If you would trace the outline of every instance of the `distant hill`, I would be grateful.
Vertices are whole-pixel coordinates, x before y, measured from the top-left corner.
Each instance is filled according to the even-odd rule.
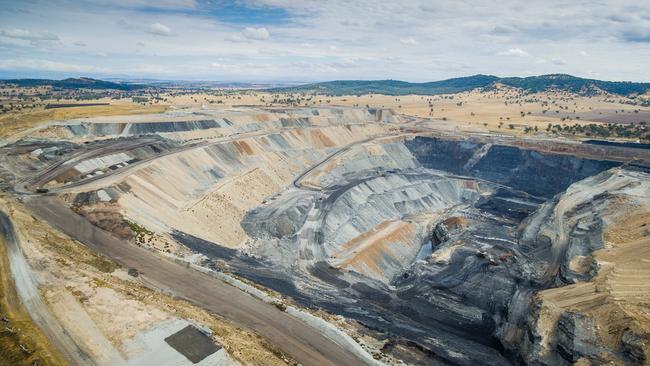
[[[449,94],[462,92],[479,88],[490,90],[499,84],[521,89],[527,92],[538,92],[552,89],[586,95],[594,95],[604,92],[620,95],[643,94],[650,90],[650,83],[622,82],[606,81],[581,78],[564,74],[555,74],[527,77],[500,77],[480,74],[471,76],[424,83],[413,83],[396,80],[339,80],[301,85],[277,87],[262,89],[271,92],[296,93],[311,93],[333,95],[355,95],[372,93],[390,95],[405,95],[409,94],[424,95]],[[0,83],[7,83],[25,87],[44,86],[48,85],[56,88],[67,89],[92,89],[135,90],[151,87],[157,87],[164,88],[185,85],[186,82],[144,83],[133,83],[115,82],[82,77],[59,80],[41,79],[20,79],[0,80]],[[201,85],[207,88],[244,88],[257,89],[263,85],[243,84],[239,85],[208,82],[193,82],[193,86]]]
[[[548,75],[537,76],[522,78],[512,77],[499,79],[499,82],[512,87],[520,88],[527,91],[536,92],[554,89],[586,95],[591,95],[596,93],[600,90],[610,93],[620,95],[643,94],[650,89],[650,83],[623,82],[605,81],[590,79],[586,79],[564,74],[552,74]]]
[[[473,76],[423,83],[413,83],[395,80],[341,80],[302,85],[298,86],[281,88],[273,88],[268,90],[274,92],[314,92],[320,94],[345,95],[364,94],[373,93],[391,95],[420,94],[439,94],[456,93],[480,87],[484,87],[500,79],[496,76],[482,75]]]
[[[515,77],[508,77],[504,78],[488,75],[477,75],[432,82],[415,83],[393,80],[344,80],[316,83],[290,87],[267,89],[271,92],[306,92],[333,95],[349,95],[373,93],[391,95],[404,95],[408,94],[425,95],[430,95],[456,93],[472,90],[478,88],[485,88],[489,89],[501,84],[521,89],[528,92],[539,92],[553,89],[585,95],[594,95],[604,91],[609,93],[621,95],[642,94],[650,89],[650,83],[617,82],[586,79],[564,74],[552,74],[525,78]]]
[[[18,79],[0,80],[0,83],[13,84],[23,87],[50,86],[63,89],[78,89],[82,88],[89,89],[100,89],[127,90],[133,90],[145,88],[147,86],[135,84],[118,83],[89,78],[82,77],[80,78],[69,78],[61,80],[39,79]]]

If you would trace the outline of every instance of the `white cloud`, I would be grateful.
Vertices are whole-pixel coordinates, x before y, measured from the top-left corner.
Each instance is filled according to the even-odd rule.
[[[409,37],[405,38],[401,38],[399,42],[405,45],[413,45],[417,43],[415,39],[412,37]]]
[[[87,72],[94,72],[103,73],[107,70],[95,66],[57,62],[48,60],[26,59],[9,59],[7,60],[0,60],[0,70],[28,70],[45,71],[68,72],[74,73]]]
[[[58,36],[52,33],[48,32],[32,32],[27,30],[19,29],[14,29],[10,30],[1,30],[0,35],[8,38],[25,40],[32,41],[53,41],[60,40]]]
[[[242,32],[243,36],[247,38],[247,39],[260,40],[264,40],[268,39],[270,35],[268,30],[264,27],[260,28],[246,27]]]
[[[567,62],[561,57],[555,57],[557,58],[553,58],[551,62],[555,65],[563,66],[567,64]]]
[[[166,10],[185,9],[191,9],[196,8],[196,0],[95,0],[96,3],[107,6],[114,5],[127,8],[139,8],[162,9]]]
[[[128,30],[134,30],[138,28],[136,25],[126,21],[124,18],[117,20],[116,24],[117,24],[122,28]]]
[[[296,1],[292,0],[244,0],[236,2],[241,8],[241,22],[233,22],[218,11],[217,3],[195,0],[81,0],[85,6],[63,6],[54,0],[11,1],[12,12],[5,15],[0,9],[0,59],[17,58],[49,60],[101,67],[117,75],[138,77],[140,73],[163,72],[171,77],[215,79],[258,78],[262,80],[325,80],[334,78],[365,79],[400,79],[412,81],[428,81],[475,73],[485,73],[517,76],[529,72],[536,74],[552,73],[561,68],[563,72],[584,76],[591,70],[610,80],[650,80],[650,22],[650,5],[636,0],[603,0],[596,2],[567,2],[563,0],[529,1],[523,6],[516,0],[499,1],[407,0],[400,2],[361,0]],[[246,70],[209,67],[214,61],[224,65],[251,65]],[[625,14],[626,22],[608,21],[610,14]],[[553,63],[553,56],[564,56],[568,62],[564,67]],[[24,76],[38,76],[35,72],[24,72]],[[86,47],[74,43],[82,39]],[[101,51],[110,57],[97,57]],[[370,60],[353,63],[345,60]],[[589,51],[588,58],[580,50]],[[638,10],[627,9],[634,4]],[[137,71],[133,65],[143,65]],[[137,45],[142,40],[147,46]]]
[[[358,21],[348,20],[344,20],[340,22],[341,25],[346,26],[353,27],[357,27],[361,25],[362,24]]]
[[[242,42],[251,42],[240,34],[233,34],[235,35],[231,35],[225,38],[226,41],[231,42],[237,42],[235,43]]]
[[[148,63],[141,64],[133,65],[133,69],[137,72],[142,74],[159,75],[169,74],[171,71],[168,66],[158,64]]]
[[[505,56],[524,57],[529,56],[529,54],[525,51],[520,48],[511,48],[505,51],[498,52],[497,55],[501,56]]]
[[[507,35],[512,34],[516,32],[516,30],[511,27],[502,25],[498,25],[493,28],[491,33],[497,35]]]
[[[427,12],[434,13],[432,12],[437,12],[438,9],[432,4],[428,3],[427,3],[420,5],[420,10]]]
[[[171,29],[167,26],[163,24],[159,23],[155,23],[151,24],[148,30],[148,33],[156,35],[164,36],[168,36],[171,35]]]
[[[85,47],[88,45],[85,42],[81,41],[76,41],[73,44],[76,46],[81,47]]]

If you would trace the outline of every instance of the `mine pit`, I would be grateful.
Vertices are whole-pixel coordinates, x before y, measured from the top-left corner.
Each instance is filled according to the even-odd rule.
[[[304,309],[321,309],[357,322],[368,333],[385,342],[384,353],[410,362],[496,365],[515,364],[520,360],[552,364],[567,362],[578,353],[592,357],[602,350],[604,359],[627,358],[619,346],[596,350],[586,345],[599,335],[582,332],[599,320],[572,313],[578,305],[563,304],[559,294],[580,281],[605,281],[604,298],[631,299],[631,291],[641,289],[629,284],[633,268],[605,274],[594,259],[614,249],[602,239],[604,232],[611,234],[612,206],[622,201],[633,202],[634,207],[650,207],[650,177],[642,159],[635,167],[624,164],[633,153],[624,146],[607,147],[557,142],[551,145],[494,136],[441,134],[417,127],[390,110],[333,107],[220,112],[203,110],[200,119],[183,120],[177,114],[147,122],[87,122],[56,125],[65,132],[59,155],[40,156],[57,144],[45,130],[36,132],[32,146],[3,146],[3,163],[15,173],[15,191],[37,201],[43,189],[102,230],[119,239],[209,269],[235,276],[283,295]],[[165,340],[173,347],[187,349],[199,344],[184,338],[180,347],[172,336]],[[208,351],[179,351],[193,361]],[[24,167],[28,160],[35,169],[50,166],[42,175]],[[610,160],[601,158],[603,148],[614,149]],[[148,276],[133,268],[128,273],[139,278]],[[146,144],[132,137],[147,136]],[[215,138],[216,130],[229,133]],[[36,146],[44,152],[33,155]]]

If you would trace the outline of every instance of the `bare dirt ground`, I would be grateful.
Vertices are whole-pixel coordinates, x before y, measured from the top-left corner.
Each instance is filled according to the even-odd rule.
[[[650,110],[644,109],[621,109],[608,108],[604,109],[596,109],[580,112],[569,112],[565,111],[557,116],[560,118],[569,118],[573,120],[579,119],[580,120],[606,123],[625,124],[633,124],[650,123]],[[535,115],[540,115],[542,114],[536,111]]]
[[[167,319],[174,317],[188,320],[209,327],[214,333],[215,338],[229,353],[232,357],[243,364],[258,364],[281,365],[290,362],[287,356],[258,336],[226,321],[214,314],[183,301],[149,289],[138,280],[126,274],[126,268],[120,268],[112,262],[92,252],[86,247],[31,216],[19,203],[9,197],[2,197],[2,203],[23,238],[25,256],[35,272],[43,298],[63,327],[76,339],[84,340],[83,349],[100,364],[112,364],[125,358],[123,342]],[[62,358],[53,350],[48,351],[48,342],[35,332],[34,342],[25,341],[25,345],[38,351],[35,355],[48,364],[63,364]],[[24,311],[16,316],[26,330],[30,330]],[[31,331],[39,331],[32,326]]]
[[[414,95],[394,96],[375,94],[362,95],[330,96],[321,95],[307,96],[297,105],[306,106],[321,106],[330,105],[384,108],[393,108],[397,113],[432,119],[436,128],[516,134],[521,134],[524,127],[536,127],[540,130],[544,130],[548,124],[629,123],[648,115],[650,109],[627,104],[629,100],[623,97],[603,95],[590,97],[561,92],[544,92],[525,95],[516,90],[505,87],[489,92],[472,91],[454,94],[429,96]],[[272,103],[276,100],[295,99],[299,94],[272,94],[261,91],[253,91],[224,95],[218,95],[203,93],[173,96],[166,96],[167,102],[179,108],[192,107],[219,108],[229,108],[235,106],[283,106],[282,102]]]
[[[598,272],[593,280],[562,287],[541,291],[538,295],[542,302],[540,321],[543,335],[552,331],[555,323],[562,312],[577,312],[588,315],[594,321],[596,334],[603,343],[612,349],[620,348],[620,340],[624,333],[629,331],[638,334],[648,334],[650,330],[650,283],[648,279],[650,275],[650,215],[647,204],[641,204],[638,199],[620,199],[605,216],[604,242],[606,247],[593,253],[593,257],[583,258],[588,263],[595,261],[598,265]],[[646,343],[643,347],[646,355],[650,346]],[[641,197],[648,193],[640,191]]]
[[[52,198],[29,201],[29,206],[52,225],[74,231],[74,235],[91,248],[108,256],[119,259],[122,264],[139,270],[154,287],[168,290],[177,296],[188,299],[204,308],[218,312],[250,329],[254,329],[267,339],[271,339],[304,364],[313,365],[359,365],[364,364],[356,355],[346,352],[344,348],[309,325],[219,280],[180,264],[160,258],[139,247],[123,242],[104,232],[99,230],[71,211],[56,199]]]
[[[63,326],[77,338],[87,340],[86,351],[107,365],[125,357],[123,342],[173,317],[188,319],[212,328],[217,341],[237,360],[244,364],[278,365],[292,362],[285,354],[259,336],[189,303],[148,289],[141,280],[126,275],[127,268],[121,268],[30,215],[20,203],[8,197],[2,197],[2,204],[6,206],[25,242],[25,255],[36,272],[42,295]],[[548,124],[605,122],[602,110],[617,117],[644,116],[649,112],[607,97],[582,97],[557,93],[541,93],[527,96],[505,89],[487,93],[471,92],[440,96],[393,96],[377,95],[332,97],[316,96],[300,105],[318,106],[331,105],[389,108],[407,115],[428,118],[421,126],[443,131],[491,133],[521,135],[524,127],[538,127],[540,137],[548,137],[544,130]],[[646,323],[630,323],[629,318],[648,319],[648,298],[633,293],[648,293],[647,286],[639,282],[636,273],[646,276],[647,264],[633,254],[647,249],[647,236],[641,228],[648,222],[647,212],[621,217],[607,234],[611,247],[596,254],[606,269],[594,283],[576,285],[567,289],[579,290],[600,301],[605,296],[605,305],[590,312],[604,322],[599,324],[602,335],[617,334],[608,339],[620,339],[621,329],[632,326],[648,330]],[[33,127],[51,120],[90,117],[99,121],[113,121],[116,115],[138,114],[134,120],[150,121],[152,114],[168,110],[215,108],[226,109],[239,106],[282,107],[290,104],[272,103],[273,99],[287,99],[289,95],[276,95],[260,92],[243,92],[229,95],[194,94],[177,96],[167,95],[165,105],[142,105],[120,101],[110,106],[38,110],[0,116],[0,136],[16,140],[28,135]],[[265,180],[258,168],[242,173],[223,187],[223,195],[230,200],[234,195],[246,204],[249,197],[242,194],[241,187]],[[40,359],[60,362],[60,358],[34,328],[33,348]],[[572,307],[587,311],[581,304],[553,304],[554,299],[567,297],[565,292],[548,292],[548,309]],[[244,192],[257,202],[267,195],[266,182],[251,192]],[[197,201],[189,210],[199,210],[203,201]],[[243,213],[227,224],[237,226]],[[158,249],[167,250],[166,241],[161,239]],[[239,242],[242,238],[236,237],[231,241]],[[293,175],[287,174],[285,184]],[[563,121],[569,115],[572,121]]]
[[[581,96],[569,93],[552,91],[527,94],[508,87],[501,87],[491,91],[475,90],[461,93],[429,96],[417,95],[392,96],[376,94],[335,96],[270,93],[264,91],[162,92],[159,99],[141,103],[133,103],[131,98],[123,99],[102,98],[85,100],[84,103],[110,103],[110,106],[79,107],[58,109],[27,109],[22,112],[11,112],[0,115],[0,137],[11,135],[49,120],[157,113],[167,110],[180,110],[190,108],[226,109],[235,107],[348,106],[382,108],[390,108],[401,114],[433,119],[431,123],[435,128],[468,131],[496,132],[506,134],[522,134],[525,127],[537,127],[541,134],[548,124],[631,123],[650,122],[650,108],[632,105],[629,98],[611,95]],[[53,102],[57,100],[47,100],[42,103]]]
[[[77,107],[58,109],[40,109],[24,112],[14,112],[0,115],[0,138],[5,138],[11,135],[14,141],[23,136],[31,128],[43,123],[54,120],[59,120],[75,118],[84,118],[97,116],[139,114],[158,113],[165,111],[168,106],[145,106],[129,103],[117,103],[107,106]],[[96,102],[101,100],[91,101]]]
[[[6,248],[6,240],[0,236],[0,315],[2,319],[0,337],[0,365],[32,365],[35,361],[47,365],[65,365],[63,357],[34,323],[20,302],[10,271]]]

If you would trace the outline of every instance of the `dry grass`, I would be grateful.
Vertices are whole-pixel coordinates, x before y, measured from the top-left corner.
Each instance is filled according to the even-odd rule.
[[[548,124],[578,124],[601,123],[589,120],[588,116],[599,117],[599,113],[606,115],[617,111],[622,115],[634,115],[633,111],[637,109],[648,109],[620,102],[625,101],[625,97],[599,96],[589,97],[553,91],[525,95],[514,89],[502,88],[496,91],[486,92],[472,91],[454,94],[429,96],[413,95],[394,96],[377,94],[333,96],[315,95],[306,95],[301,97],[312,98],[308,101],[302,100],[300,106],[305,107],[337,106],[390,108],[402,114],[431,119],[424,127],[437,129],[479,132],[493,132],[501,134],[522,135],[526,127],[538,129],[539,133],[544,133]],[[242,106],[264,106],[287,107],[282,103],[268,104],[274,100],[295,99],[300,94],[273,94],[261,91],[243,91],[226,95],[215,95],[207,93],[196,93],[185,95],[165,95],[167,103],[181,107],[218,109]],[[561,120],[567,115],[583,115],[582,119]]]
[[[51,344],[46,337],[34,323],[22,307],[18,298],[9,269],[9,263],[6,253],[4,240],[0,236],[0,316],[5,318],[9,321],[0,320],[0,365],[4,366],[25,365],[65,365],[66,363],[62,357]],[[28,351],[21,350],[21,345]]]
[[[415,95],[393,96],[374,94],[356,96],[352,95],[330,97],[319,95],[312,96],[308,102],[302,101],[301,106],[317,107],[330,105],[337,106],[376,107],[393,109],[399,113],[432,119],[427,126],[431,128],[486,132],[490,131],[505,134],[522,134],[525,127],[537,127],[541,134],[548,124],[585,124],[594,122],[587,119],[562,121],[563,116],[578,113],[589,113],[597,115],[599,110],[606,114],[614,111],[630,113],[639,107],[618,102],[624,98],[594,97],[586,97],[564,93],[551,92],[523,95],[512,89],[505,88],[497,91],[484,93],[474,91],[448,95],[425,96]],[[166,110],[167,105],[144,105],[102,99],[88,102],[112,102],[111,106],[81,107],[31,111],[0,116],[0,138],[8,136],[48,120],[129,114],[157,113]],[[272,94],[260,91],[242,91],[225,95],[215,95],[215,93],[197,93],[178,95],[163,94],[167,104],[179,107],[220,109],[242,106],[263,106],[287,107],[283,103],[268,104],[276,98],[281,99],[291,98],[290,94]],[[543,106],[542,101],[549,102]]]
[[[17,230],[23,237],[25,255],[30,263],[37,262],[39,268],[34,270],[44,292],[44,299],[49,306],[54,306],[53,300],[58,299],[63,291],[70,291],[88,314],[100,331],[117,347],[142,329],[131,328],[155,325],[156,320],[142,320],[141,324],[131,317],[126,328],[118,315],[127,307],[133,309],[147,309],[151,313],[163,313],[168,316],[181,318],[205,325],[213,330],[215,339],[225,348],[232,357],[244,365],[272,365],[276,366],[293,364],[292,360],[280,352],[257,334],[241,328],[218,315],[204,310],[190,303],[147,288],[137,281],[125,279],[125,271],[109,260],[96,254],[85,246],[33,217],[22,205],[13,199],[0,195],[0,204],[5,206]],[[102,287],[114,291],[115,296],[111,298],[109,303],[98,301],[99,307],[93,305],[98,292]],[[46,356],[39,356],[41,364],[60,365],[64,362],[54,362],[45,363]],[[32,358],[28,358],[29,363],[11,362],[5,365],[31,365]],[[5,366],[4,360],[9,359],[0,353],[0,366]],[[24,343],[30,349],[35,349],[34,343]],[[0,352],[4,352],[5,345],[0,342]],[[4,296],[0,308],[4,315]],[[26,313],[22,313],[25,319],[29,319]],[[5,326],[0,322],[0,330]],[[72,324],[62,323],[64,327]],[[3,281],[1,287],[6,288]],[[74,320],[74,313],[70,318]]]
[[[0,116],[0,138],[5,138],[34,127],[41,123],[53,120],[94,117],[99,116],[126,115],[138,114],[161,113],[167,110],[168,106],[162,105],[148,106],[144,106],[137,104],[113,104],[106,106],[76,107],[66,108],[31,110],[33,111],[12,113]]]

